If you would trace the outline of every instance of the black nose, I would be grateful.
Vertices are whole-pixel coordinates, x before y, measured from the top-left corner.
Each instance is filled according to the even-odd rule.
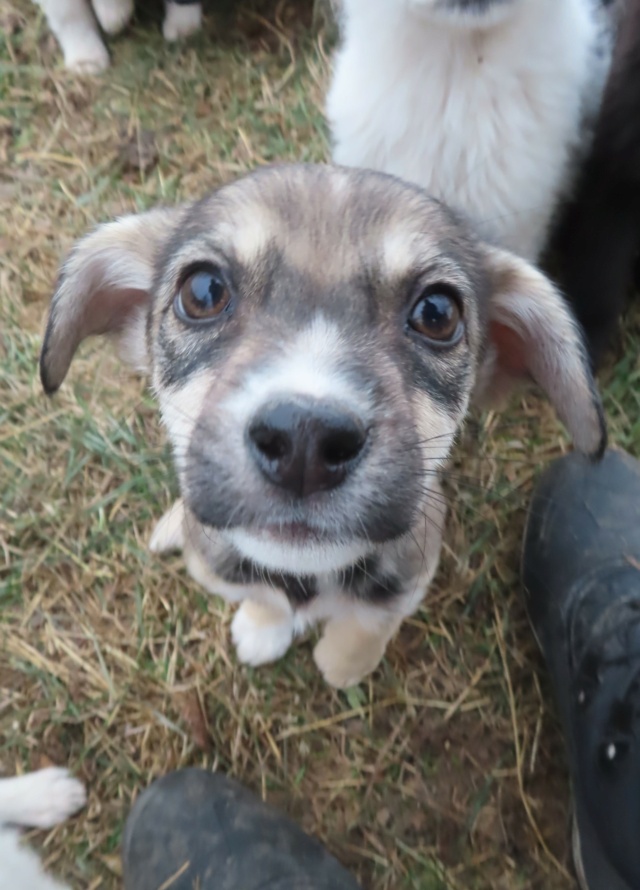
[[[252,421],[247,432],[249,446],[254,459],[262,473],[269,481],[302,497],[335,487],[343,481],[355,465],[366,441],[367,433],[360,421],[336,407],[319,401],[281,401],[267,406]]]

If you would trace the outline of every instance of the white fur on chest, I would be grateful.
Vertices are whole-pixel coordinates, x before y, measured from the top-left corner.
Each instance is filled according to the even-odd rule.
[[[415,182],[470,217],[484,237],[495,240],[532,260],[539,256],[556,203],[568,182],[572,159],[580,140],[586,102],[597,104],[607,61],[597,62],[595,50],[602,27],[589,0],[522,0],[509,21],[482,31],[430,21],[427,16],[397,0],[346,0],[343,45],[336,58],[334,79],[328,97],[327,110],[334,137],[334,160],[341,164],[378,169]]]

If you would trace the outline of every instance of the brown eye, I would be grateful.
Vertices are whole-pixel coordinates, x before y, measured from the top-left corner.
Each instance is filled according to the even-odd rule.
[[[411,310],[409,318],[409,324],[417,333],[434,342],[450,345],[459,341],[463,331],[462,314],[458,300],[445,289],[436,287],[422,294]]]
[[[174,300],[174,310],[180,319],[200,321],[213,319],[219,315],[228,307],[231,298],[228,290],[220,273],[216,269],[203,270],[192,273],[184,282]]]

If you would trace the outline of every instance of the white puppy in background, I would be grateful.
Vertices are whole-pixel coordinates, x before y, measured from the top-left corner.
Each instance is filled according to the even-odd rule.
[[[82,807],[86,801],[85,789],[81,782],[71,777],[66,769],[51,767],[16,777],[0,779],[0,890],[64,890],[63,886],[44,873],[36,854],[20,843],[19,827],[50,828],[66,819]]]
[[[597,111],[610,60],[616,0],[356,0],[343,0],[342,41],[326,106],[334,142],[333,161],[343,165],[373,168],[414,182],[471,218],[482,237],[499,243],[531,261],[538,258],[560,199],[570,188],[580,152],[589,146],[589,125]]]
[[[36,0],[45,13],[49,25],[62,49],[67,68],[84,73],[96,73],[109,67],[109,54],[100,34],[100,28],[107,34],[116,35],[130,22],[134,9],[134,0]],[[172,41],[189,36],[201,28],[202,16],[202,3],[187,0],[167,0],[163,31],[165,39]]]

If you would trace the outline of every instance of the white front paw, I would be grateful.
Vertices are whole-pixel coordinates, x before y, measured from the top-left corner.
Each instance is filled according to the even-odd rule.
[[[51,767],[20,777],[18,818],[19,824],[30,827],[49,828],[65,820],[86,804],[86,792],[82,783],[71,776],[65,768]]]
[[[239,660],[246,665],[257,666],[276,661],[286,653],[292,642],[294,634],[293,616],[249,600],[245,600],[238,609],[231,624],[231,632]]]
[[[63,48],[65,64],[68,69],[82,74],[96,74],[109,68],[110,60],[108,52],[99,35],[86,28],[75,31],[67,32],[61,41]]]
[[[91,0],[95,14],[102,28],[107,34],[114,35],[119,33],[128,23],[133,15],[134,7],[133,0]]]
[[[157,523],[149,541],[149,550],[153,553],[164,553],[176,550],[181,551],[184,547],[184,508],[182,499],[178,499]]]
[[[174,2],[166,2],[166,12],[163,27],[163,35],[167,41],[174,41],[187,37],[201,29],[202,19],[202,7],[200,3],[178,4]]]

